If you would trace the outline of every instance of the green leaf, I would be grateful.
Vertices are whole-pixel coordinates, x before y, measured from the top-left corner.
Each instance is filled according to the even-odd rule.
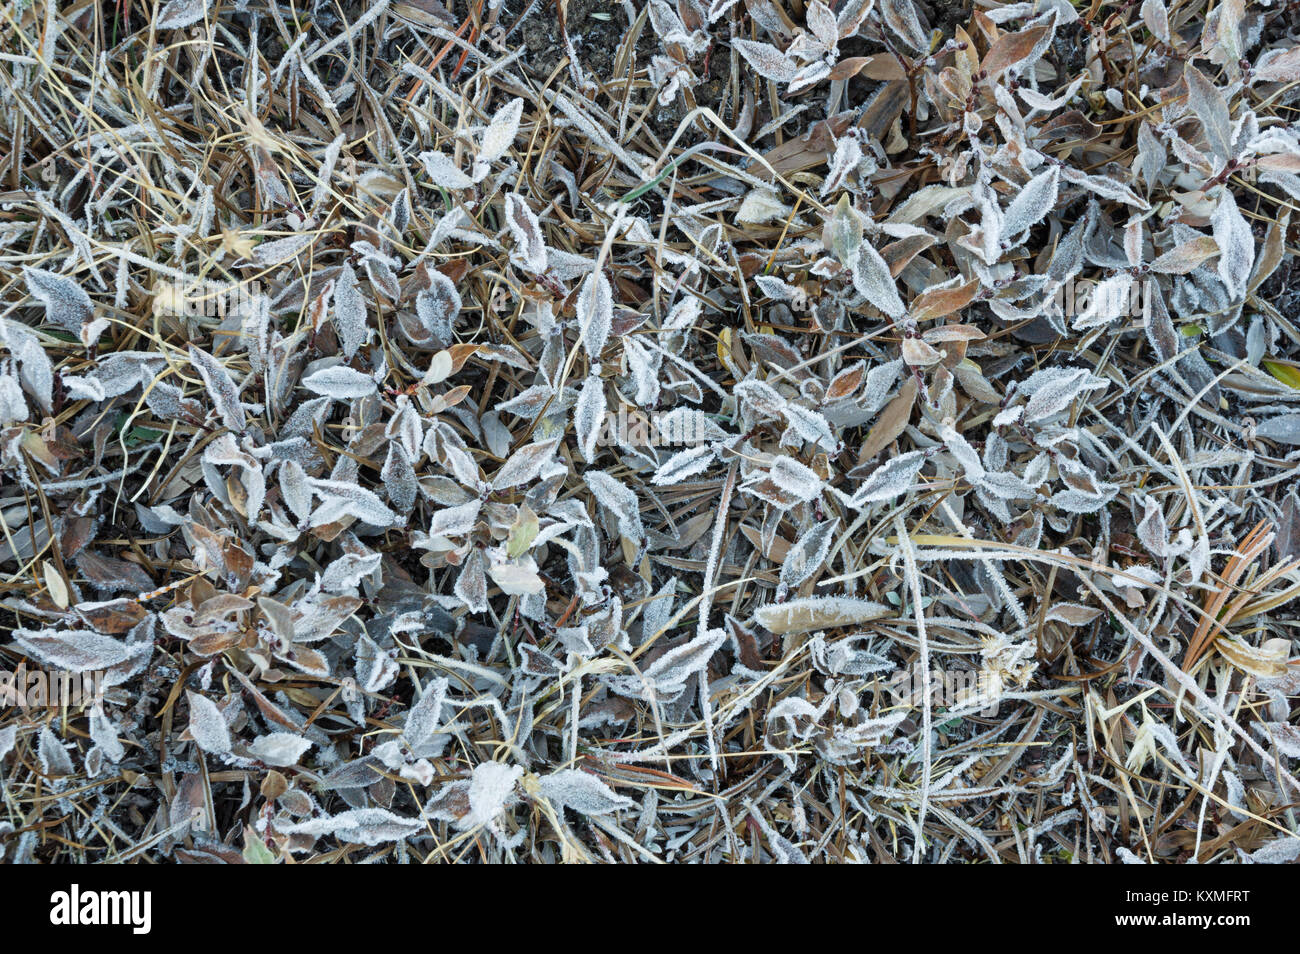
[[[251,829],[246,829],[245,845],[242,852],[245,862],[249,864],[275,864],[277,860],[274,853],[266,845]]]
[[[1300,369],[1293,365],[1266,360],[1262,362],[1266,370],[1279,381],[1292,388],[1300,390]]]
[[[517,559],[527,553],[539,531],[539,520],[537,516],[525,503],[520,508],[508,536],[506,545],[507,555],[510,559]]]
[[[863,225],[860,217],[850,203],[846,193],[839,201],[828,224],[829,240],[831,251],[842,265],[848,268],[863,237]]]

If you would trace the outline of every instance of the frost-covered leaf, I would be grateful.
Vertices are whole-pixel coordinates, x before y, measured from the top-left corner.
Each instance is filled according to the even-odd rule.
[[[1085,369],[1071,368],[1051,368],[1038,371],[1023,383],[1020,391],[1032,395],[1025,407],[1023,419],[1027,422],[1042,420],[1062,411],[1077,397],[1086,392],[1106,388],[1109,384]]]
[[[537,219],[525,200],[516,193],[509,193],[505,198],[505,208],[506,222],[515,244],[512,260],[527,273],[540,274],[546,270],[547,260],[547,249],[544,237]]]
[[[788,456],[778,456],[772,463],[768,471],[768,478],[781,489],[805,501],[813,499],[819,495],[824,484],[823,480],[812,470],[800,462]]]
[[[862,361],[857,361],[839,372],[827,387],[825,398],[827,402],[846,399],[857,391],[866,376],[866,363]]]
[[[1261,55],[1256,63],[1252,82],[1289,82],[1300,80],[1300,45],[1289,49],[1275,49],[1267,51]]]
[[[781,83],[789,83],[797,72],[797,66],[782,52],[770,44],[738,38],[732,41],[736,49],[760,76]]]
[[[281,264],[294,258],[310,246],[315,240],[317,236],[313,234],[299,234],[260,243],[252,252],[251,257],[258,266],[269,266]]]
[[[544,592],[544,583],[539,575],[536,561],[526,555],[511,560],[491,563],[488,568],[488,574],[492,580],[505,595],[520,596],[530,594],[539,594]]]
[[[583,476],[584,481],[591,490],[597,501],[613,513],[623,534],[636,542],[643,539],[645,535],[639,512],[639,502],[635,493],[618,479],[603,471],[587,471]]]
[[[1263,421],[1256,426],[1255,432],[1258,437],[1277,442],[1290,445],[1300,445],[1300,414],[1293,413],[1274,416]]]
[[[290,732],[275,732],[258,738],[249,745],[248,751],[251,756],[268,765],[280,767],[286,767],[296,765],[301,757],[313,744],[310,740]]]
[[[687,296],[673,305],[663,322],[662,329],[666,331],[683,331],[693,326],[699,317],[702,309],[701,300],[693,296]]]
[[[1151,262],[1150,267],[1154,271],[1166,274],[1187,274],[1193,271],[1212,256],[1218,253],[1219,247],[1215,239],[1209,236],[1200,236],[1164,252]]]
[[[28,407],[22,393],[22,387],[18,378],[11,375],[0,376],[0,426],[4,426],[27,419]],[[79,380],[73,376],[66,376],[63,381],[73,399],[84,397],[97,401],[105,400],[102,387],[93,390],[78,387]]]
[[[414,507],[418,493],[417,476],[409,454],[401,443],[394,442],[389,445],[388,453],[380,474],[389,501],[398,512],[407,513]]]
[[[12,751],[15,745],[17,736],[17,727],[13,725],[0,728],[0,763]]]
[[[840,597],[810,597],[762,606],[755,613],[755,620],[765,628],[779,635],[845,627],[860,624],[893,615],[895,611],[885,605],[865,600]]]
[[[458,169],[450,158],[441,152],[429,151],[418,155],[426,172],[436,185],[451,190],[462,190],[472,187],[476,180]]]
[[[1154,278],[1148,278],[1144,284],[1143,295],[1144,305],[1143,316],[1145,333],[1154,351],[1161,361],[1167,361],[1177,354],[1179,349],[1179,337],[1174,326],[1163,296]]]
[[[476,181],[483,178],[487,173],[491,164],[501,158],[512,144],[517,134],[521,119],[523,107],[523,99],[516,97],[508,102],[495,113],[483,133],[474,166],[474,177]]]
[[[363,579],[371,575],[381,564],[382,554],[376,553],[366,554],[346,553],[329,563],[321,577],[321,588],[327,592],[338,592],[357,588]]]
[[[520,507],[509,532],[506,543],[506,554],[509,559],[517,559],[525,554],[532,546],[538,535],[540,528],[540,520],[526,502]]]
[[[1300,728],[1285,722],[1261,722],[1253,725],[1257,733],[1274,745],[1280,753],[1288,758],[1300,759]]]
[[[927,454],[922,451],[912,451],[892,458],[878,468],[865,480],[852,497],[852,504],[856,507],[862,507],[869,503],[895,498],[909,491],[915,482],[920,470],[927,460]]]
[[[356,660],[355,665],[356,683],[362,691],[372,693],[382,692],[395,680],[400,670],[395,658],[396,650],[386,652],[367,636],[363,635],[358,639],[355,649]]]
[[[1118,319],[1127,315],[1132,311],[1133,291],[1137,287],[1134,278],[1126,272],[1121,272],[1103,281],[1091,289],[1086,308],[1075,319],[1072,326],[1077,330],[1085,330],[1109,325]]]
[[[906,337],[901,343],[901,351],[904,362],[912,367],[929,367],[940,362],[944,354],[923,339],[912,337]]]
[[[425,686],[423,693],[407,714],[402,734],[414,746],[418,746],[428,741],[442,723],[442,708],[449,686],[447,679],[439,677],[429,681]]]
[[[888,266],[878,252],[868,243],[864,241],[859,245],[851,266],[854,288],[874,306],[889,317],[897,319],[903,316],[906,310]]]
[[[826,449],[834,448],[836,441],[830,426],[822,414],[792,403],[787,403],[782,410],[792,428],[802,440],[816,444]]]
[[[453,327],[462,307],[462,301],[454,283],[439,271],[429,271],[430,287],[417,293],[416,300],[416,310],[418,318],[426,330],[437,337],[442,344],[450,345],[454,339]]]
[[[1074,167],[1061,167],[1063,178],[1082,187],[1101,198],[1123,202],[1142,210],[1148,209],[1150,204],[1137,195],[1128,187],[1110,177],[1097,175],[1089,175]]]
[[[761,417],[772,418],[782,416],[788,403],[775,389],[765,382],[753,379],[739,382],[734,389],[736,397],[745,404],[754,409]]]
[[[456,580],[453,592],[471,613],[484,613],[488,610],[487,593],[487,581],[485,561],[482,551],[475,549],[465,561]]]
[[[585,380],[574,409],[574,425],[580,448],[585,459],[590,461],[595,459],[597,445],[604,427],[607,407],[606,403],[604,383],[598,374],[592,373]]]
[[[331,365],[303,378],[301,384],[310,390],[337,400],[345,400],[367,396],[377,390],[374,380],[366,374],[343,365]]]
[[[816,524],[807,530],[787,552],[780,573],[780,583],[792,588],[799,586],[823,565],[839,524],[838,518]]]
[[[548,440],[535,442],[520,448],[512,454],[502,466],[494,478],[492,484],[494,490],[503,490],[530,482],[538,477],[543,469],[552,459],[561,439],[556,438]]]
[[[1168,12],[1163,0],[1143,0],[1141,11],[1143,21],[1157,39],[1164,43],[1169,43],[1171,38]]]
[[[1188,104],[1191,114],[1200,120],[1207,141],[1216,155],[1225,160],[1231,156],[1231,123],[1228,105],[1222,93],[1197,69],[1189,63],[1184,66],[1183,74],[1188,88]]]
[[[660,441],[672,444],[691,444],[726,439],[728,435],[708,414],[693,408],[679,407],[655,416],[652,423]]]
[[[1300,837],[1294,835],[1284,834],[1272,838],[1257,849],[1245,856],[1251,864],[1292,864],[1300,857]]]
[[[993,42],[981,63],[981,72],[996,78],[1002,71],[1019,65],[1031,55],[1049,36],[1052,25],[1038,25],[1013,33],[1003,33]],[[895,0],[895,2],[905,3],[909,0]]]
[[[484,762],[475,767],[468,788],[469,813],[460,820],[458,827],[469,829],[490,824],[516,799],[515,787],[523,772],[522,767],[493,762]]]
[[[344,357],[350,359],[369,338],[366,303],[359,290],[355,272],[346,262],[341,268],[333,292],[333,320],[338,333]]]
[[[118,732],[116,728],[106,715],[102,705],[96,705],[91,711],[89,719],[89,732],[91,739],[109,762],[116,764],[124,758],[126,754],[125,748],[118,736]]]
[[[692,674],[703,671],[708,662],[727,640],[723,630],[710,630],[665,653],[642,672],[645,683],[664,695],[671,695],[675,689],[683,685]]]
[[[206,352],[191,345],[189,349],[189,358],[201,377],[214,406],[220,415],[225,426],[237,434],[242,431],[246,424],[246,417],[240,401],[238,389],[223,365]]]
[[[53,777],[63,777],[75,774],[75,768],[64,745],[48,726],[42,726],[38,734],[37,754],[42,775]]]
[[[749,192],[736,213],[735,220],[739,225],[761,225],[782,219],[789,214],[789,208],[782,202],[775,191],[767,188],[758,188]]]
[[[203,20],[207,11],[209,0],[170,0],[159,9],[155,23],[157,29],[183,29]]]
[[[580,289],[576,305],[576,311],[583,345],[590,359],[597,363],[611,331],[613,319],[613,306],[612,291],[608,281],[603,274],[597,271],[587,277]]]
[[[229,728],[220,710],[212,701],[200,694],[187,690],[186,695],[190,712],[189,733],[199,747],[209,754],[222,755],[229,754],[232,746]]]
[[[24,266],[23,273],[29,293],[44,305],[48,320],[76,334],[83,324],[93,319],[93,305],[88,295],[76,280],[42,269]]]
[[[1242,215],[1232,194],[1225,190],[1211,219],[1214,240],[1220,251],[1217,273],[1235,300],[1243,296],[1255,257],[1254,238],[1250,227]]]
[[[539,793],[557,806],[567,807],[585,815],[604,815],[632,809],[637,804],[631,799],[617,794],[598,778],[590,773],[575,769],[562,769],[542,777],[539,781]]]
[[[399,520],[374,492],[350,482],[310,478],[308,480],[314,492],[322,501],[312,516],[312,526],[319,526],[336,521],[346,515],[378,527],[390,526]]]
[[[716,455],[712,447],[705,445],[685,449],[673,455],[661,464],[654,474],[651,482],[660,487],[679,483],[705,471],[712,462]]]
[[[1107,503],[1113,494],[1094,493],[1072,488],[1053,495],[1049,500],[1052,506],[1070,513],[1081,514],[1095,513]]]
[[[923,51],[928,48],[928,38],[918,19],[916,11],[910,0],[881,0],[879,8],[881,16],[892,32],[912,50]]]
[[[76,673],[113,670],[126,665],[141,665],[152,653],[152,646],[123,642],[105,634],[88,630],[52,630],[36,631],[22,628],[13,630],[12,634],[17,647],[51,668]]]
[[[389,842],[400,841],[422,832],[427,832],[426,824],[422,819],[401,817],[388,810],[379,808],[364,808],[345,811],[333,816],[325,816],[285,825],[277,825],[277,829],[285,834],[304,835],[316,837],[333,836],[340,842],[373,846]]]
[[[1047,171],[1031,179],[1020,191],[1005,212],[1002,231],[1002,241],[1011,241],[1042,220],[1054,206],[1057,198],[1060,171],[1054,166]]]
[[[826,667],[830,673],[854,676],[868,675],[879,672],[886,672],[895,668],[895,664],[878,654],[859,647],[870,640],[871,636],[865,635],[850,636],[834,641],[828,648],[824,657]]]
[[[840,264],[846,267],[851,267],[857,255],[858,248],[862,242],[864,229],[862,217],[851,204],[847,193],[839,201],[826,225],[824,242]]]
[[[297,461],[289,460],[279,469],[279,481],[282,498],[290,510],[299,521],[307,521],[311,511],[312,491],[303,468]]]

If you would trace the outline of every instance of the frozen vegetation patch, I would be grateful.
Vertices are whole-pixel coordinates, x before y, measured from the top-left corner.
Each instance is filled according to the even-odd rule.
[[[643,3],[393,0],[369,4],[228,0],[60,5],[13,4],[0,29],[0,620],[0,857],[9,862],[1059,862],[1280,863],[1297,857],[1297,606],[1300,589],[1300,283],[1291,215],[1300,199],[1300,22],[1287,2],[937,3],[926,0],[649,0]]]

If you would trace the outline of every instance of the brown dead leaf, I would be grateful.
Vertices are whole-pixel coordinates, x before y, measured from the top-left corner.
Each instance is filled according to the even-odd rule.
[[[859,464],[864,464],[872,459],[901,435],[910,418],[917,394],[917,386],[914,378],[908,378],[901,387],[898,395],[885,407],[863,444],[859,454]]]

